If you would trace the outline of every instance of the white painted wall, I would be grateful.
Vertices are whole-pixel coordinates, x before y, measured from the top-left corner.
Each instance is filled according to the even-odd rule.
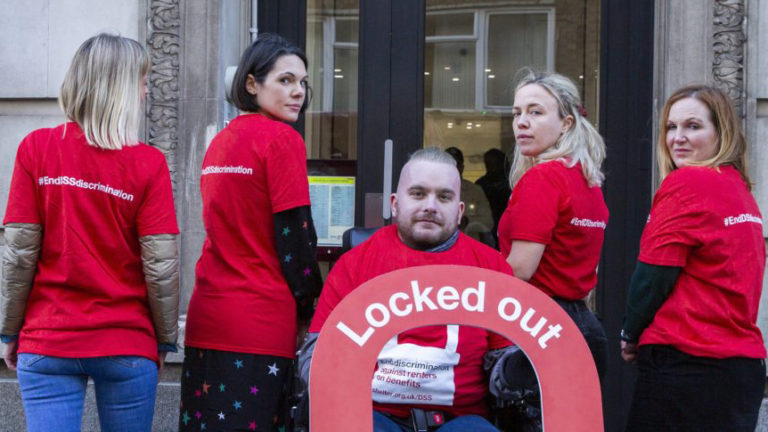
[[[139,17],[146,16],[146,0],[0,0],[0,220],[5,213],[12,169],[17,147],[21,139],[33,130],[62,123],[65,119],[56,102],[61,83],[75,51],[84,40],[100,32],[108,32],[142,41],[145,26]]]
[[[58,98],[59,88],[72,56],[79,45],[87,38],[99,32],[106,31],[139,40],[139,12],[143,12],[145,7],[140,0],[3,0],[0,11],[0,98]]]

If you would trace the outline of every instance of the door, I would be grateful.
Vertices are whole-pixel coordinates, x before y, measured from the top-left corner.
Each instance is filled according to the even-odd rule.
[[[356,174],[354,222],[358,227],[384,224],[384,141],[392,140],[391,188],[396,186],[399,172],[411,152],[428,145],[459,148],[464,154],[466,180],[473,181],[486,172],[483,155],[493,148],[509,154],[514,145],[509,114],[516,71],[522,66],[558,71],[578,83],[587,115],[605,137],[608,150],[604,194],[611,214],[593,307],[604,325],[611,347],[617,347],[628,283],[636,257],[640,234],[650,205],[653,54],[653,0],[630,2],[619,0],[303,0],[259,1],[259,31],[277,31],[306,48],[310,63],[310,79],[315,98],[305,118],[303,131],[310,159],[352,161]],[[618,349],[609,350],[608,373],[604,390],[606,431],[623,430],[634,378],[634,368],[621,363]]]

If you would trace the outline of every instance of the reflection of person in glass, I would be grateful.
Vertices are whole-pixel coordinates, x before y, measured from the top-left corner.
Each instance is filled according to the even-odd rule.
[[[305,145],[300,135],[284,122],[295,122],[308,105],[307,62],[301,50],[277,35],[262,34],[243,54],[232,84],[231,100],[242,112],[212,140],[202,164],[201,189],[206,239],[196,269],[195,289],[189,304],[181,392],[180,430],[199,430],[203,423],[228,430],[272,430],[292,360],[295,356],[298,328],[311,318],[313,303],[322,283],[315,257],[316,236],[311,217]]]
[[[476,240],[489,242],[490,234],[493,224],[493,219],[489,203],[481,187],[463,178],[464,166],[464,159],[463,152],[459,149],[455,147],[450,147],[444,151],[456,160],[457,168],[461,177],[461,194],[462,200],[465,204],[465,210],[459,228],[468,235]]]
[[[3,356],[8,367],[17,371],[28,431],[79,431],[88,381],[93,380],[101,430],[151,431],[158,373],[167,352],[176,350],[178,329],[178,275],[177,228],[170,175],[163,153],[138,141],[147,89],[148,54],[137,41],[103,33],[85,41],[76,52],[61,87],[60,104],[69,122],[61,126],[33,131],[19,144],[4,223],[7,243],[3,257],[2,302],[0,333],[5,346]]]
[[[499,226],[500,249],[518,278],[525,280],[549,295],[567,312],[580,328],[593,355],[599,376],[603,378],[606,359],[606,337],[601,324],[582,301],[597,284],[596,272],[608,219],[608,212],[600,186],[604,177],[600,167],[605,155],[605,145],[600,135],[583,115],[578,90],[571,80],[561,75],[528,73],[516,87],[513,106],[513,126],[516,144],[510,179],[512,194]]]
[[[722,91],[709,86],[695,85],[676,90],[666,102],[660,122],[661,128],[657,149],[661,185],[655,195],[650,215],[642,236],[637,266],[631,281],[622,336],[622,357],[629,362],[638,361],[639,374],[627,431],[689,430],[755,431],[764,388],[766,352],[762,335],[756,323],[766,257],[761,214],[750,192],[751,184],[746,170],[747,144],[730,100]]]
[[[486,170],[486,174],[479,178],[475,183],[482,188],[489,202],[494,222],[493,231],[494,236],[496,236],[499,221],[507,205],[511,192],[509,184],[508,175],[505,169],[506,156],[501,150],[493,148],[485,152],[483,156]]]

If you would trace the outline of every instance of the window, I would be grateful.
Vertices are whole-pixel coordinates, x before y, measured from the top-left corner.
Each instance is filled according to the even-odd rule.
[[[355,159],[357,144],[359,5],[357,0],[346,2],[343,8],[326,5],[322,0],[309,0],[307,7],[307,39],[306,48],[310,69],[310,82],[313,92],[313,100],[306,115],[305,134],[308,157],[312,159]]]
[[[428,1],[425,34],[425,64],[424,81],[425,101],[424,146],[457,147],[463,151],[465,159],[464,178],[473,181],[484,174],[483,153],[492,148],[499,148],[506,152],[511,151],[514,141],[510,117],[514,84],[518,70],[527,66],[539,70],[554,70],[554,41],[555,7],[498,8],[462,10],[445,10],[444,1]],[[438,5],[430,11],[430,3]]]

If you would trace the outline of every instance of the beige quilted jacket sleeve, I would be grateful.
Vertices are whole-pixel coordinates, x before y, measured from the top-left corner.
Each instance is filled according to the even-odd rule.
[[[0,334],[12,336],[18,335],[23,323],[27,299],[29,295],[36,270],[38,258],[42,240],[42,226],[38,224],[20,223],[12,223],[5,226],[6,247],[2,257],[2,266],[3,272],[0,299]]]
[[[176,344],[178,336],[179,275],[179,262],[176,235],[166,234],[144,236],[139,239],[141,246],[141,256],[147,287],[149,304],[158,343],[163,344]]]

